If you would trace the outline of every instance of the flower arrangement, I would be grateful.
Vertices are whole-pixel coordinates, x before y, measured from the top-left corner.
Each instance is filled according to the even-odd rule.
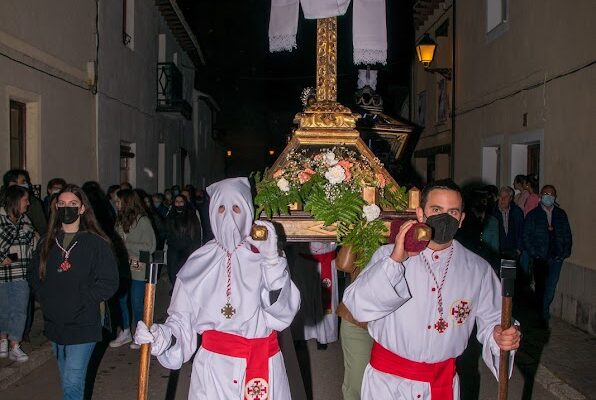
[[[277,169],[270,175],[258,173],[253,174],[257,192],[255,199],[257,218],[263,211],[270,219],[273,215],[288,214],[289,204],[296,203],[303,205],[305,211],[311,214],[314,219],[323,221],[325,225],[336,225],[337,243],[344,246],[351,246],[356,255],[356,266],[362,267],[367,264],[375,250],[383,243],[386,227],[380,219],[381,208],[375,204],[367,204],[362,197],[363,188],[375,188],[379,194],[379,203],[382,207],[398,210],[406,210],[408,203],[405,188],[396,188],[389,184],[383,174],[377,171],[383,166],[377,158],[371,161],[377,164],[377,169],[363,156],[345,147],[322,148],[314,152],[304,148],[290,152],[282,169]]]

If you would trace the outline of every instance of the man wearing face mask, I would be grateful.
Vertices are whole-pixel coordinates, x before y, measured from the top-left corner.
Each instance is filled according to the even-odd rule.
[[[464,218],[461,190],[450,180],[441,180],[428,185],[422,190],[420,206],[416,211],[418,221],[427,223],[433,229],[433,236],[427,248],[419,253],[409,253],[404,250],[405,235],[417,221],[408,221],[402,225],[394,243],[383,246],[377,251],[359,277],[345,291],[343,301],[356,320],[368,323],[368,330],[373,340],[371,358],[364,374],[361,399],[431,399],[451,400],[459,398],[459,383],[455,367],[455,358],[462,354],[466,347],[475,323],[477,324],[477,338],[483,346],[482,356],[491,372],[498,378],[500,350],[513,350],[518,349],[521,335],[516,325],[504,331],[500,328],[501,306],[501,284],[488,263],[453,239]]]
[[[267,228],[268,235],[265,241],[255,241],[249,235],[253,221],[254,212],[250,186],[247,178],[233,178],[218,182],[208,187],[207,191],[211,198],[209,212],[214,238],[192,254],[177,275],[166,322],[162,324],[153,324],[149,330],[142,321],[138,323],[134,341],[139,344],[150,343],[152,353],[165,368],[178,369],[194,355],[197,348],[197,333],[202,335],[202,343],[194,359],[188,399],[218,399],[233,400],[267,398],[278,400],[290,400],[290,390],[283,358],[278,346],[277,333],[290,325],[300,305],[300,294],[290,278],[285,257],[278,253],[277,236],[271,223],[256,221]]]
[[[564,259],[570,257],[572,246],[572,235],[567,215],[556,203],[557,192],[553,185],[545,185],[540,192],[540,205],[528,213],[524,224],[523,241],[524,249],[533,260],[533,268],[536,285],[536,293],[540,323],[543,328],[548,329],[550,314],[550,306],[554,298],[556,288]]]

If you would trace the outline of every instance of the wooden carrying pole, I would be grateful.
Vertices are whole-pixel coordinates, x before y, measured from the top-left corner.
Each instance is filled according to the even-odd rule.
[[[501,327],[504,330],[511,328],[512,314],[512,299],[514,291],[514,287],[516,274],[516,261],[502,259],[500,273],[502,285],[502,304]],[[507,400],[508,394],[509,368],[509,351],[500,350],[499,377],[498,400]]]
[[[155,291],[158,274],[158,270],[160,263],[155,260],[159,257],[154,255],[154,262],[149,262],[150,256],[148,252],[141,252],[140,261],[146,263],[147,273],[147,281],[145,285],[144,308],[143,317],[143,321],[149,329],[153,323],[155,295]],[[137,400],[148,400],[148,395],[149,367],[150,365],[150,344],[142,344],[140,350]],[[160,258],[163,260],[163,253]]]

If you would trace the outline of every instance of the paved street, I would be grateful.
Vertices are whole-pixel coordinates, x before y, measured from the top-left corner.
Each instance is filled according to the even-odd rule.
[[[107,349],[98,370],[92,398],[97,400],[130,399],[135,397],[138,359],[138,352],[124,347],[117,349]],[[339,344],[330,345],[327,351],[317,351],[312,340],[308,348],[312,368],[313,400],[341,400],[341,384],[343,372],[341,350]],[[32,373],[19,381],[4,392],[0,392],[0,397],[7,400],[60,399],[57,367],[52,359]],[[162,368],[156,361],[152,360],[150,379],[150,399],[187,399],[191,365],[186,364],[179,373]],[[481,364],[480,369],[480,392],[478,397],[473,397],[473,385],[465,387],[463,399],[496,399],[497,383],[487,369]],[[522,399],[524,380],[516,367],[510,386],[510,399],[515,400]],[[537,384],[531,399],[544,400],[558,399]]]
[[[126,346],[116,349],[99,347],[97,354],[101,354],[101,350],[106,350],[99,365],[94,368],[96,378],[92,388],[93,398],[99,400],[135,398],[138,362],[138,351],[132,350]],[[307,350],[299,350],[298,358],[310,367],[310,371],[305,371],[305,376],[311,376],[312,386],[312,398],[316,400],[340,400],[343,371],[342,353],[339,343],[334,343],[325,351],[317,351],[315,343],[310,341]],[[4,400],[60,399],[57,367],[52,357],[32,372],[0,392],[0,398]],[[478,363],[478,347],[471,346],[460,368],[462,383],[462,399],[496,399],[497,382],[481,361],[479,364],[479,376],[473,373]],[[151,399],[187,399],[191,367],[188,363],[178,372],[165,369],[152,359],[149,390]],[[549,400],[560,398],[555,396],[538,383],[534,385],[531,397],[523,397],[525,382],[521,371],[516,366],[510,385],[510,400],[525,399]],[[169,288],[167,280],[162,279],[158,285],[156,311],[156,317],[163,319],[169,298],[167,293]],[[40,352],[49,345],[38,343],[36,353]],[[8,366],[4,360],[1,367]]]

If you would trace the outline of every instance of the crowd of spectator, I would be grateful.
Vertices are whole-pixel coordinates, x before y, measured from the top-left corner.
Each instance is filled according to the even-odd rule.
[[[91,348],[80,345],[101,340],[96,331],[78,325],[73,321],[64,321],[76,315],[76,322],[94,323],[96,316],[104,328],[103,335],[110,332],[114,338],[109,346],[116,347],[130,343],[131,348],[136,348],[130,330],[142,316],[144,294],[145,266],[138,256],[143,251],[151,253],[157,250],[166,250],[168,275],[173,286],[176,274],[191,253],[212,237],[208,215],[208,199],[204,190],[188,185],[181,189],[178,185],[159,193],[150,194],[125,182],[107,187],[106,192],[97,182],[89,181],[79,186],[68,184],[62,177],[48,180],[43,200],[35,196],[28,171],[14,168],[4,174],[0,198],[0,357],[22,362],[29,360],[20,343],[29,340],[36,299],[41,306],[45,328],[44,332],[53,343],[57,354],[73,351],[74,359],[85,360]],[[72,369],[65,360],[57,356],[63,383],[72,378],[69,373]],[[48,295],[55,291],[60,291],[71,296],[56,305],[57,297]],[[69,280],[51,281],[57,272],[73,279]],[[116,280],[111,276],[109,271],[112,259]],[[97,309],[88,310],[88,304],[99,303]],[[85,249],[86,258],[73,249]],[[79,286],[71,290],[72,283],[77,281]],[[63,274],[71,269],[69,265],[75,265],[70,274]],[[109,254],[101,254],[107,247]],[[117,286],[110,292],[115,281]],[[83,294],[81,287],[87,288]]]
[[[532,296],[535,301],[540,325],[548,330],[550,315],[550,306],[553,301],[563,262],[571,254],[572,236],[568,219],[565,212],[556,201],[557,193],[554,185],[544,185],[540,191],[537,176],[516,175],[512,187],[506,186],[499,188],[490,185],[469,190],[465,198],[466,208],[466,217],[457,237],[464,245],[487,260],[497,273],[501,259],[512,259],[518,261],[520,289]]]

